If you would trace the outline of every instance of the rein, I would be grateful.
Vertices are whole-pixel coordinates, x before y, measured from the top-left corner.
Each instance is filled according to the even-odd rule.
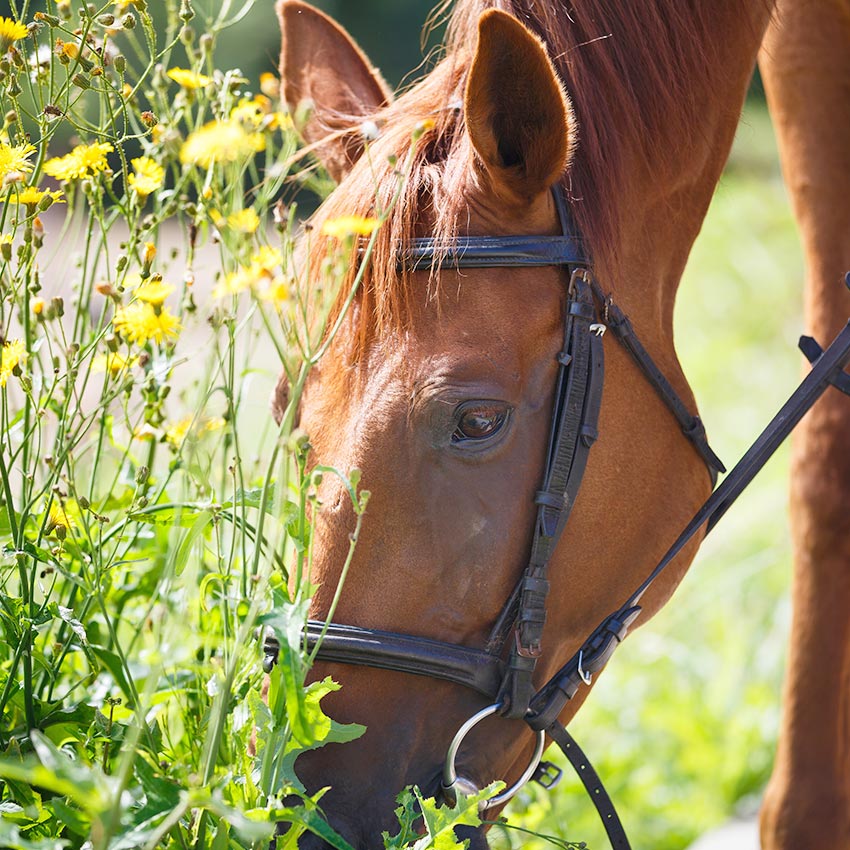
[[[725,467],[709,446],[702,421],[690,411],[640,342],[630,321],[592,277],[591,264],[572,225],[563,192],[553,192],[562,230],[562,236],[463,237],[447,245],[430,238],[415,239],[400,261],[405,270],[561,266],[569,272],[563,336],[543,479],[534,499],[537,512],[528,563],[496,621],[484,650],[409,635],[312,620],[307,623],[304,643],[322,660],[379,668],[445,680],[478,691],[491,703],[463,724],[450,745],[443,773],[443,795],[451,802],[476,786],[456,773],[455,758],[465,736],[478,722],[492,715],[523,719],[537,735],[537,747],[529,767],[515,784],[482,805],[482,810],[506,803],[530,778],[549,789],[559,782],[561,770],[541,760],[546,735],[553,739],[577,772],[599,814],[614,850],[630,850],[628,839],[612,803],[590,762],[558,719],[567,702],[604,667],[640,613],[643,594],[704,525],[708,533],[830,384],[850,396],[850,378],[843,371],[850,361],[850,321],[825,352],[811,338],[803,337],[800,346],[814,367],[749,450],[706,501],[660,561],[625,603],[601,622],[573,656],[549,681],[536,691],[532,679],[541,647],[549,587],[548,566],[576,499],[592,445],[596,442],[604,373],[603,337],[608,329],[630,355],[708,467],[713,486]],[[279,649],[276,639],[267,635],[264,644],[266,670],[276,663]]]

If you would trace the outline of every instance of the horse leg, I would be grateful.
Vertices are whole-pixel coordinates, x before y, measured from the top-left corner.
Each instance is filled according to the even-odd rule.
[[[794,550],[793,613],[789,659],[784,687],[783,714],[777,758],[761,812],[761,839],[765,850],[800,848],[848,850],[850,843],[850,573],[850,400],[831,389],[805,418],[795,437],[792,456],[791,509]],[[825,346],[850,317],[850,297],[841,279],[850,266],[850,0],[780,0],[759,59],[779,140],[784,172],[801,232],[807,262],[805,313],[807,330]]]

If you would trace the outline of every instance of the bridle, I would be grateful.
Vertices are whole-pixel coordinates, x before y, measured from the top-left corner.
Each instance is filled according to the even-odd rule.
[[[537,691],[531,679],[542,650],[541,640],[546,617],[549,563],[575,503],[592,445],[597,441],[604,372],[603,337],[608,329],[629,354],[707,466],[713,485],[725,468],[708,444],[702,421],[690,411],[643,346],[628,318],[594,280],[589,259],[571,222],[563,191],[553,191],[562,231],[560,236],[461,237],[445,244],[431,238],[414,239],[399,261],[404,270],[563,266],[569,276],[552,418],[541,486],[534,497],[537,512],[528,563],[496,621],[483,650],[409,635],[312,620],[308,622],[304,641],[319,659],[385,669],[445,680],[474,689],[490,702],[461,726],[449,747],[443,774],[443,795],[451,802],[476,786],[456,774],[455,757],[466,734],[479,722],[492,715],[521,719],[538,735],[533,761],[515,784],[482,805],[482,810],[503,804],[532,778],[548,789],[556,784],[562,772],[541,759],[547,735],[559,745],[579,776],[595,804],[614,850],[631,848],[613,804],[589,761],[558,719],[567,702],[604,667],[640,613],[643,594],[704,525],[709,532],[812,405],[831,383],[850,396],[850,377],[842,371],[850,360],[850,321],[826,352],[805,336],[800,345],[814,367],[774,419],[691,520],[655,568],[623,604],[600,623],[570,660]],[[275,638],[267,635],[264,645],[266,670],[276,663],[279,648]]]

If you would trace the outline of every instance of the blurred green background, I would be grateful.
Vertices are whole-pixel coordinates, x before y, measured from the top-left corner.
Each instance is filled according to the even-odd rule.
[[[572,727],[608,785],[636,847],[677,850],[734,813],[753,813],[770,770],[779,715],[779,695],[789,614],[788,591],[790,564],[786,511],[787,446],[712,534],[672,603],[645,629],[626,643]],[[731,160],[692,256],[683,284],[677,314],[677,344],[714,445],[729,466],[740,456],[797,383],[802,362],[794,347],[801,328],[802,261],[778,167],[770,123],[757,89],[747,106]],[[325,0],[316,3],[349,28],[391,83],[398,84],[423,61],[419,33],[434,0]],[[607,846],[593,810],[570,776],[553,794],[531,789],[510,807],[516,824],[598,848]],[[272,1],[259,0],[244,21],[222,38],[219,66],[240,67],[250,80],[277,66],[278,36]],[[546,845],[523,833],[503,831],[494,844],[535,849]],[[9,14],[8,3],[0,3],[0,13]]]

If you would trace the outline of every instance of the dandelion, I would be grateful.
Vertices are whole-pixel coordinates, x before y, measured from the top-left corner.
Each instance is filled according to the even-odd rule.
[[[256,254],[252,258],[252,265],[261,268],[270,274],[275,269],[279,267],[282,263],[282,257],[281,253],[278,249],[267,246],[262,246]]]
[[[26,351],[25,342],[21,339],[5,341],[0,354],[0,387],[5,387],[9,378],[13,373],[16,368],[22,366],[25,362],[28,356]]]
[[[237,232],[250,235],[256,232],[260,224],[260,220],[257,214],[253,209],[249,207],[232,214],[227,219],[227,224],[230,229]]]
[[[219,430],[225,427],[225,420],[219,417],[209,419],[202,421],[192,415],[188,415],[182,419],[165,427],[165,440],[175,448],[179,448],[187,438],[196,440],[204,434]]]
[[[167,76],[183,88],[189,90],[196,90],[205,87],[212,81],[210,77],[187,69],[177,68],[172,68],[167,72]]]
[[[150,157],[142,156],[132,160],[131,164],[134,169],[134,173],[128,176],[128,183],[131,189],[135,190],[138,196],[143,199],[158,190],[163,185],[165,174],[164,168]]]
[[[92,360],[92,367],[95,372],[103,373],[108,372],[114,378],[121,374],[123,371],[132,367],[138,363],[139,358],[135,356],[126,356],[118,352],[111,353],[99,355]]]
[[[25,188],[10,192],[6,199],[6,203],[12,203],[23,206],[45,208],[45,203],[48,207],[54,203],[65,203],[62,190],[51,191],[49,190],[41,190],[34,186],[29,186]]]
[[[16,145],[9,144],[5,142],[0,142],[0,181],[10,175],[19,173],[26,174],[32,171],[33,165],[29,160],[36,151],[35,145],[25,143]]]
[[[261,281],[263,275],[258,275],[253,267],[241,268],[235,272],[226,274],[213,289],[212,296],[216,300],[239,294],[254,287]]]
[[[255,130],[259,129],[265,117],[270,111],[271,104],[269,100],[263,96],[258,96],[253,99],[244,98],[240,100],[238,105],[232,110],[230,116],[232,120],[243,125],[248,129]]]
[[[65,181],[81,179],[106,170],[108,166],[106,155],[115,149],[111,143],[94,143],[89,145],[80,145],[76,147],[67,155],[49,160],[44,164],[44,172],[57,179]]]
[[[32,303],[31,306],[33,313],[37,316],[42,316],[46,303],[43,298],[35,298]]]
[[[28,33],[27,27],[23,24],[11,18],[4,17],[0,17],[0,54],[5,54],[13,43],[27,37]]]
[[[268,287],[259,295],[262,299],[271,303],[278,308],[290,301],[291,297],[291,289],[288,281],[284,278],[280,276],[272,281]]]
[[[53,534],[61,540],[64,540],[70,530],[80,522],[80,512],[79,507],[75,500],[68,500],[63,503],[51,502],[48,512],[46,526],[46,534]]]
[[[133,290],[133,297],[138,300],[154,306],[161,305],[165,300],[175,289],[173,285],[164,282],[160,276],[156,276],[141,283]]]
[[[207,124],[187,138],[180,151],[181,163],[198,165],[204,169],[216,164],[242,161],[265,149],[265,139],[262,134],[247,132],[237,121],[215,121]]]
[[[117,310],[113,319],[113,327],[127,341],[143,346],[152,341],[159,345],[177,338],[181,329],[180,321],[164,306],[157,309],[151,304],[143,301],[135,301],[130,304]]]
[[[323,235],[338,239],[342,239],[353,236],[370,236],[380,225],[380,221],[376,218],[357,216],[341,216],[324,222],[321,231]]]

